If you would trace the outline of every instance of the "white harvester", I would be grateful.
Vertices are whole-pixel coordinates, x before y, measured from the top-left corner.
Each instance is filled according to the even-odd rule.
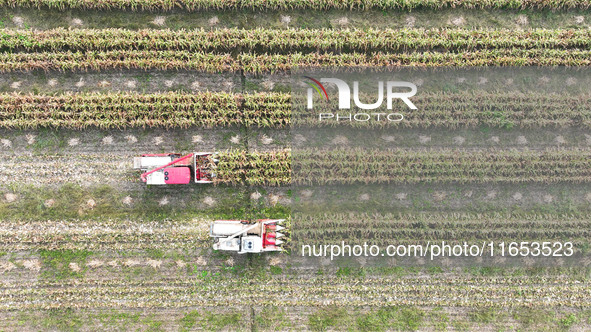
[[[210,236],[214,238],[213,250],[233,251],[240,254],[247,253],[258,253],[265,252],[282,251],[281,245],[285,242],[279,239],[285,235],[279,232],[285,228],[279,225],[286,220],[283,219],[262,219],[252,222],[241,220],[217,220],[212,223],[210,230]]]

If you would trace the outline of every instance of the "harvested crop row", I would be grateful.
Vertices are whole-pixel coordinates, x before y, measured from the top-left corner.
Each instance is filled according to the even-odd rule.
[[[42,221],[4,222],[0,227],[0,250],[8,251],[31,250],[113,250],[161,249],[182,248],[190,249],[211,247],[211,240],[208,235],[209,221],[201,220],[193,220],[189,222],[146,222],[113,220],[97,221],[64,221],[44,220]]]
[[[39,53],[0,53],[0,72],[43,70],[72,71],[122,69],[165,70],[193,70],[211,73],[240,71],[256,74],[283,72],[299,68],[324,68],[345,67],[353,69],[360,69],[366,67],[381,67],[385,69],[400,66],[431,67],[460,66],[589,66],[591,62],[591,49],[538,49],[507,48],[505,49],[478,49],[466,53],[462,52],[408,51],[397,53],[374,52],[364,53],[354,52],[341,54],[332,52],[320,53],[309,53],[295,52],[288,54],[262,54],[247,52],[234,55],[227,53],[210,53],[186,51],[149,51],[123,50],[79,52],[70,51]]]
[[[301,29],[276,30],[259,28],[251,30],[240,29],[192,30],[146,30],[106,29],[67,29],[60,28],[49,30],[0,30],[0,50],[13,52],[17,51],[36,52],[69,51],[145,50],[158,51],[173,50],[209,51],[230,52],[237,49],[256,52],[335,51],[344,52],[363,51],[401,52],[409,50],[420,50],[425,51],[443,49],[447,52],[458,50],[463,51],[481,49],[586,49],[591,47],[591,31],[582,29],[576,30],[557,29],[553,30],[541,29],[522,31],[507,30],[423,29],[406,29],[402,30],[384,29],[355,30]]]
[[[97,127],[102,129],[148,127],[183,128],[194,126],[205,127],[252,126],[271,128],[283,128],[292,124],[292,102],[290,94],[280,93],[239,94],[202,92],[191,94],[176,92],[147,94],[123,93],[56,95],[58,96],[38,95],[0,94],[0,128],[25,129],[46,127],[79,129],[91,127]],[[397,123],[382,121],[361,122],[357,121],[340,121],[339,126],[381,126],[386,125],[410,128],[454,128],[486,126],[504,128],[519,127],[523,128],[568,127],[575,126],[591,128],[591,110],[585,106],[591,103],[591,95],[572,96],[567,94],[558,94],[534,92],[528,94],[518,93],[461,92],[457,93],[422,93],[412,98],[419,109],[404,113],[404,121]],[[298,125],[319,126],[317,118],[310,113],[294,116]],[[323,112],[321,107],[315,111]]]
[[[533,277],[519,278],[506,277],[500,278],[459,278],[454,275],[447,278],[430,277],[406,278],[391,276],[352,278],[321,276],[302,277],[294,276],[263,280],[263,282],[250,278],[238,278],[232,275],[227,277],[184,279],[174,278],[140,281],[123,278],[67,281],[62,280],[45,282],[17,282],[0,292],[0,310],[91,308],[117,307],[128,308],[177,307],[197,306],[254,304],[283,306],[304,305],[320,306],[329,304],[340,305],[363,305],[380,306],[389,305],[452,306],[503,306],[510,307],[533,306],[568,306],[591,307],[591,289],[586,281],[565,282],[564,278]],[[541,282],[547,287],[539,287]]]
[[[395,1],[377,0],[276,0],[271,2],[264,0],[235,0],[231,1],[215,0],[145,0],[138,1],[124,0],[97,1],[93,0],[1,0],[0,6],[5,7],[46,8],[64,10],[70,9],[131,10],[167,11],[178,9],[191,11],[204,10],[236,10],[240,9],[261,10],[289,10],[298,9],[321,10],[337,9],[358,10],[378,9],[385,10],[438,9],[447,8],[464,8],[531,9],[589,8],[591,4],[588,0],[447,0],[440,1],[420,0]]]
[[[74,184],[110,184],[134,182],[138,180],[137,175],[131,167],[131,158],[104,153],[82,153],[69,156],[44,154],[33,157],[28,153],[4,155],[0,164],[0,182],[7,187],[11,184],[52,185],[61,185],[65,183]],[[121,163],[126,161],[130,164],[129,168]]]

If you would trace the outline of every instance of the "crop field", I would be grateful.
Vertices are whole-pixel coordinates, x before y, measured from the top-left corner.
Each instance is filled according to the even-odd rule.
[[[233,0],[0,0],[0,331],[477,331],[591,331],[591,79],[591,0]],[[409,70],[420,92],[411,98],[419,109],[404,112],[404,121],[315,121],[331,108],[319,103],[311,117],[299,114],[291,75],[305,69],[359,73],[368,66],[382,71]],[[412,245],[445,241],[450,244],[525,241],[571,242],[574,249],[571,257],[490,257],[429,259],[425,257],[303,257],[301,247],[340,244]],[[213,184],[146,186],[133,160],[143,154],[217,151]],[[284,252],[240,255],[212,249],[211,221],[268,219],[286,219]],[[532,71],[509,80],[502,75],[521,69]],[[526,76],[545,66],[553,67],[542,75]],[[375,98],[361,93],[363,101]]]

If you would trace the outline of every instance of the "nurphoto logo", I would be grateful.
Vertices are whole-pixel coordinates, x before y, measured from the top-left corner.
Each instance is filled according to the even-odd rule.
[[[307,90],[307,109],[314,109],[314,91],[316,91],[320,98],[330,102],[329,96],[323,83],[333,84],[337,87],[338,105],[338,109],[343,110],[351,110],[351,94],[355,107],[362,110],[373,110],[381,108],[386,98],[386,109],[391,110],[393,109],[394,100],[399,99],[411,110],[417,110],[417,106],[409,99],[417,93],[417,86],[412,83],[404,81],[377,81],[377,97],[375,102],[369,104],[365,103],[360,100],[359,81],[353,81],[353,90],[352,95],[350,86],[346,81],[336,78],[324,78],[316,79],[309,76],[303,76],[310,81],[304,81],[310,86]],[[404,117],[401,113],[351,113],[343,114],[330,112],[328,113],[319,113],[318,116],[319,121],[335,120],[339,121],[343,120],[365,122],[373,119],[378,121],[385,120],[396,122],[402,121]],[[398,91],[401,89],[406,90],[410,89],[410,91]]]

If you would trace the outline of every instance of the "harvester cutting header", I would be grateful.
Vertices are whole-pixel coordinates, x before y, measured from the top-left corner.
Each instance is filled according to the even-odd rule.
[[[212,183],[216,176],[215,169],[218,161],[215,154],[211,152],[194,152],[183,156],[183,155],[175,153],[151,154],[145,154],[140,157],[134,157],[134,169],[139,169],[142,171],[141,178],[144,183],[151,185],[184,184],[195,183]]]

